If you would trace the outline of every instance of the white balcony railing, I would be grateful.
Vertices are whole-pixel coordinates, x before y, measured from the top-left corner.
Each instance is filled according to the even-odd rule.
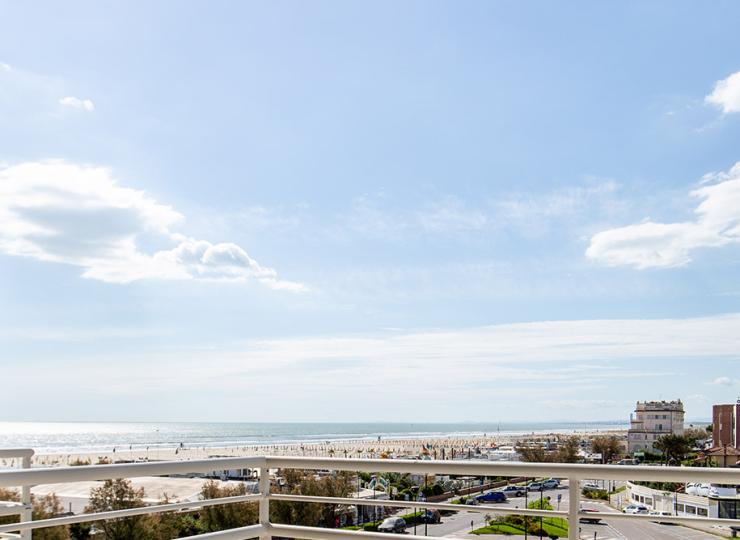
[[[269,501],[286,501],[352,505],[383,506],[476,512],[494,515],[509,514],[564,518],[569,522],[569,540],[578,540],[579,518],[614,520],[655,520],[655,516],[617,513],[583,513],[580,509],[580,481],[591,479],[675,482],[699,482],[725,484],[740,484],[740,468],[705,468],[526,463],[502,462],[277,457],[216,458],[200,460],[28,469],[32,452],[27,450],[6,451],[0,451],[0,457],[16,456],[23,460],[24,469],[0,472],[0,487],[22,486],[22,504],[5,508],[0,505],[0,515],[21,515],[21,523],[0,526],[0,537],[18,537],[29,540],[33,529],[172,511],[192,511],[211,506],[256,500],[259,504],[259,522],[251,526],[192,537],[200,539],[237,540],[278,537],[299,538],[313,540],[414,539],[410,536],[288,525],[269,522]],[[301,469],[376,473],[385,472],[492,477],[551,477],[568,479],[569,501],[567,510],[553,511],[484,505],[462,507],[456,504],[406,501],[384,501],[350,498],[339,498],[270,493],[270,469]],[[181,503],[164,504],[106,512],[73,515],[33,521],[30,514],[30,489],[33,485],[205,472],[228,469],[260,469],[259,493],[240,496]],[[735,520],[697,517],[661,516],[659,521],[688,525],[740,525],[740,519]]]

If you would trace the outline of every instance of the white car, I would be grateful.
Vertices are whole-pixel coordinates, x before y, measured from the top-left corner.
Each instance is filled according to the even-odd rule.
[[[623,508],[622,512],[628,514],[649,514],[649,509],[645,506],[637,504],[630,504]]]
[[[696,494],[699,496],[709,496],[710,492],[710,484],[707,484],[703,483],[698,485]]]
[[[669,512],[661,511],[659,511],[654,510],[649,512],[649,515],[654,516],[663,516],[663,517],[667,516],[669,517],[673,515]],[[670,522],[666,522],[659,519],[658,519],[653,522],[660,524],[673,524]]]
[[[599,491],[603,490],[603,488],[594,482],[585,482],[581,488],[585,491]]]

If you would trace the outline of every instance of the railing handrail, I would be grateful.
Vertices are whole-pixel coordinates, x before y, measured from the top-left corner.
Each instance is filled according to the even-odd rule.
[[[357,472],[414,472],[466,476],[512,476],[569,478],[615,480],[657,481],[678,482],[740,483],[740,468],[605,465],[549,463],[501,462],[435,460],[292,457],[278,456],[255,456],[251,457],[213,458],[196,460],[158,461],[114,464],[53,467],[0,471],[0,487],[99,480],[200,472],[209,472],[219,470],[267,467],[273,469],[281,468],[350,471]]]
[[[213,458],[188,461],[186,460],[174,461],[123,463],[116,464],[51,467],[17,470],[0,471],[0,487],[47,484],[114,479],[200,472],[207,472],[230,469],[259,468],[264,467],[266,463],[265,457]]]
[[[0,459],[19,458],[31,458],[35,453],[34,449],[24,448],[0,448]]]
[[[499,462],[441,460],[373,459],[266,456],[267,466],[271,468],[316,469],[369,472],[412,472],[478,476],[513,476],[536,477],[551,476],[557,478],[577,477],[583,479],[622,480],[626,479],[651,481],[684,482],[715,480],[719,483],[740,483],[740,468],[688,467],[640,465],[642,466],[551,463]]]

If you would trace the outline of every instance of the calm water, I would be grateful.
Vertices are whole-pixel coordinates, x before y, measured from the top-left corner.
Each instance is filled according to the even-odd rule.
[[[570,432],[588,430],[627,429],[623,422],[579,423],[421,423],[417,424],[405,423],[142,423],[124,422],[102,423],[68,423],[0,422],[0,448],[18,447],[33,448],[39,453],[66,453],[110,450],[114,447],[174,447],[182,443],[188,446],[213,447],[224,446],[329,441],[356,439],[444,437],[449,436],[477,436],[486,434],[521,434],[535,432]]]

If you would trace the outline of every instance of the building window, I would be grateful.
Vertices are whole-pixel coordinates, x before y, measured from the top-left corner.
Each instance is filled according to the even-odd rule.
[[[709,516],[708,515],[708,510],[705,508],[698,507],[697,510],[697,515],[705,517]]]
[[[687,505],[686,504],[685,509],[686,513],[691,514],[696,514],[696,507]]]
[[[728,500],[719,500],[719,509],[718,516],[719,518],[734,519],[738,519],[738,516],[740,516],[740,504],[738,504],[738,501]]]
[[[676,503],[675,505],[675,509],[677,513],[684,513],[685,509],[684,505]]]

